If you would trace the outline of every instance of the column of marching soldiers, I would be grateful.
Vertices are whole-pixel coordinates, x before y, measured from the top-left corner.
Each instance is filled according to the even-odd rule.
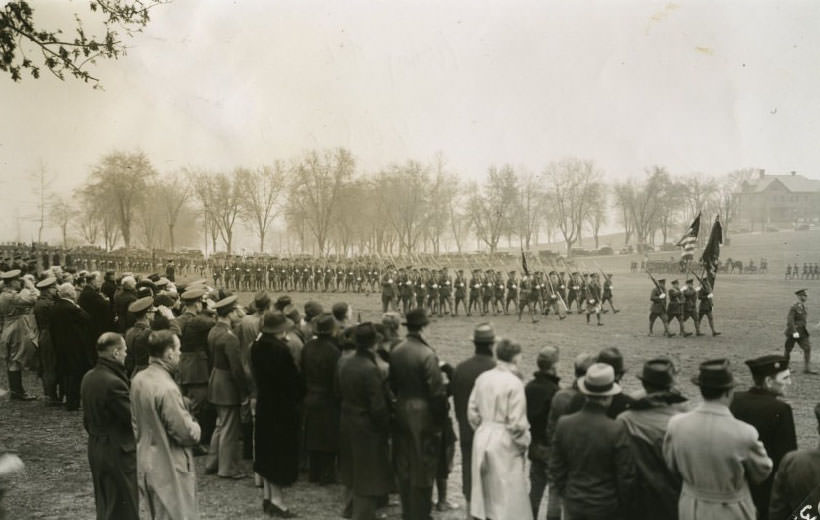
[[[791,408],[780,400],[791,381],[789,353],[798,344],[805,354],[804,373],[812,375],[804,288],[787,316],[785,355],[771,354],[747,361],[756,385],[734,398],[735,381],[727,359],[705,361],[694,378],[704,402],[692,407],[676,388],[677,367],[666,356],[647,361],[640,376],[644,390],[627,396],[618,385],[626,370],[623,356],[616,346],[576,358],[574,383],[560,390],[556,369],[560,348],[551,344],[539,350],[536,377],[525,385],[518,369],[522,346],[509,339],[497,339],[489,322],[475,326],[475,355],[454,367],[441,361],[423,335],[430,311],[449,312],[448,297],[483,313],[508,311],[508,304],[563,317],[572,304],[590,316],[611,300],[612,275],[599,273],[524,273],[474,270],[468,280],[461,269],[452,281],[447,269],[386,268],[380,278],[384,305],[404,305],[406,339],[399,338],[400,316],[387,311],[380,323],[354,323],[347,303],[337,302],[328,313],[315,301],[306,302],[303,317],[287,294],[273,302],[266,291],[257,292],[246,313],[229,291],[208,287],[205,279],[178,286],[166,277],[63,270],[56,265],[37,274],[14,269],[1,273],[0,316],[12,399],[35,400],[22,386],[22,370],[37,357],[47,405],[78,411],[82,403],[97,505],[104,518],[138,518],[133,437],[142,474],[139,485],[153,518],[198,518],[191,447],[207,455],[206,472],[229,480],[247,477],[238,464],[240,457],[252,458],[264,489],[263,512],[275,517],[292,518],[281,489],[297,480],[300,449],[306,451],[310,480],[321,485],[335,481],[336,456],[346,492],[343,516],[372,519],[398,489],[404,518],[429,520],[435,484],[441,511],[454,507],[445,494],[456,441],[448,400],[452,394],[462,453],[462,487],[471,517],[518,520],[536,517],[549,483],[547,519],[567,518],[624,519],[663,510],[664,518],[751,520],[793,510],[820,481],[820,466],[804,463],[816,455],[810,450],[786,454],[797,447]],[[668,320],[695,317],[686,301],[695,293],[702,302],[697,317],[711,316],[712,290],[704,280],[686,280],[687,289],[652,278],[650,322],[660,317],[669,336]],[[438,293],[419,303],[416,283]],[[530,483],[524,472],[524,456],[530,457]],[[10,464],[0,451],[0,476]],[[188,469],[168,464],[182,457]]]

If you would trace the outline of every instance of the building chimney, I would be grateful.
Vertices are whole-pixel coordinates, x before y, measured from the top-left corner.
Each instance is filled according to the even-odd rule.
[[[791,176],[795,176],[796,175],[796,171],[793,170],[790,172]]]

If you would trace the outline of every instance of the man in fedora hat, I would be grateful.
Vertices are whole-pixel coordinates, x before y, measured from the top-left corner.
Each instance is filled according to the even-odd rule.
[[[52,309],[50,324],[50,332],[57,357],[57,364],[61,379],[60,386],[66,398],[65,410],[74,411],[79,410],[80,402],[80,387],[82,378],[86,371],[92,367],[96,359],[95,340],[92,336],[91,324],[89,315],[76,304],[76,293],[74,287],[69,283],[65,283],[57,287],[57,299]]]
[[[559,383],[560,379],[557,375],[557,366],[559,359],[559,348],[549,345],[542,348],[537,357],[537,364],[538,370],[533,374],[534,378],[526,384],[525,389],[527,408],[527,418],[530,425],[531,442],[528,451],[528,455],[531,462],[530,469],[530,491],[529,495],[534,518],[538,518],[538,511],[548,480],[548,468],[550,452],[551,439],[546,437],[546,428],[553,397],[559,389]]]
[[[754,386],[745,392],[736,392],[729,409],[736,418],[755,427],[766,450],[773,462],[773,470],[767,479],[758,484],[750,484],[750,489],[758,514],[758,520],[768,520],[769,501],[774,475],[784,455],[797,448],[795,426],[791,405],[777,398],[784,396],[791,381],[790,370],[784,356],[775,354],[759,357],[745,362],[752,372]]]
[[[563,417],[558,420],[553,441],[550,463],[551,481],[562,498],[565,517],[570,520],[577,518],[590,519],[628,519],[627,511],[636,477],[634,461],[630,450],[628,433],[625,425],[609,418],[606,414],[613,396],[621,393],[621,388],[615,381],[615,373],[611,365],[596,362],[588,368],[585,376],[578,381],[579,391],[586,396],[586,402],[580,411]]]
[[[58,397],[58,370],[56,353],[50,330],[51,318],[56,298],[57,279],[53,276],[49,276],[36,284],[36,288],[41,292],[34,305],[33,312],[38,327],[38,348],[40,359],[40,374],[47,406],[58,406],[62,403]]]
[[[636,464],[640,485],[635,487],[637,492],[633,497],[633,508],[629,518],[639,519],[662,518],[670,520],[677,520],[677,509],[681,486],[680,476],[670,472],[664,463],[661,447],[670,418],[687,410],[685,397],[674,389],[675,377],[675,367],[669,359],[661,357],[649,360],[643,366],[642,374],[636,376],[641,382],[645,395],[633,402],[630,408],[617,416],[617,421],[625,425],[630,435],[630,445]]]
[[[799,299],[790,308],[787,317],[787,326],[784,333],[786,337],[785,346],[785,357],[788,362],[795,343],[803,350],[804,358],[804,373],[809,374],[817,374],[818,372],[811,369],[811,347],[809,339],[809,334],[807,330],[807,313],[805,305],[807,298],[807,289],[800,289],[794,293]]]
[[[691,411],[670,418],[663,446],[664,459],[670,471],[681,476],[683,483],[678,508],[680,520],[755,520],[755,507],[747,481],[762,482],[772,470],[772,463],[754,427],[733,417],[729,407],[734,394],[735,382],[727,359],[717,359],[701,363],[698,375],[691,379],[699,388],[704,401]]]
[[[336,456],[338,452],[339,404],[334,388],[336,369],[340,353],[336,338],[336,321],[330,313],[324,313],[315,318],[315,328],[316,336],[305,344],[301,352],[301,365],[307,391],[304,402],[304,435],[305,447],[309,455],[309,481],[314,483],[329,484],[335,481],[334,470]]]
[[[408,331],[405,341],[398,345],[391,354],[389,374],[390,385],[397,398],[396,407],[396,429],[394,433],[395,462],[403,514],[405,520],[429,520],[432,507],[432,487],[438,471],[438,450],[440,446],[444,422],[447,418],[447,397],[437,354],[420,334],[429,321],[424,309],[414,309],[407,314],[404,324]]]
[[[456,418],[459,426],[459,437],[462,460],[462,491],[468,503],[467,511],[469,512],[469,506],[471,487],[471,462],[473,431],[467,417],[467,409],[469,400],[475,381],[480,374],[495,367],[495,361],[493,355],[493,347],[495,343],[495,335],[492,325],[488,323],[481,323],[475,327],[472,340],[475,347],[474,356],[458,364],[454,370],[450,386],[452,391]]]

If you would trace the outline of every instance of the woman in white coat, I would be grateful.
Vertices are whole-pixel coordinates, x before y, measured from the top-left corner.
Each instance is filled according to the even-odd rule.
[[[521,345],[502,338],[496,346],[497,367],[481,374],[477,379],[469,399],[468,410],[468,419],[475,432],[472,455],[472,477],[470,514],[477,519],[507,520],[532,520],[532,512],[528,496],[528,483],[525,471],[525,457],[530,440],[530,429],[526,413],[526,397],[518,366],[521,355]]]

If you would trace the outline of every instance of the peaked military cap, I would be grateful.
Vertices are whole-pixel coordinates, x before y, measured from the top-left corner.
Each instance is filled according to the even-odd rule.
[[[750,369],[753,375],[759,377],[773,376],[779,372],[786,370],[789,368],[788,362],[784,356],[776,354],[763,356],[745,361],[746,364]]]
[[[0,274],[0,279],[5,280],[12,280],[19,277],[21,274],[21,270],[19,269],[12,269],[14,270],[7,271]]]
[[[180,296],[181,300],[187,302],[191,302],[199,300],[205,295],[205,290],[202,288],[194,287],[187,290]]]
[[[128,311],[132,313],[139,313],[147,310],[153,306],[153,302],[154,300],[152,296],[147,296],[138,299],[131,303],[128,308]]]
[[[231,306],[236,306],[237,299],[237,295],[232,295],[224,298],[216,302],[214,306],[215,309],[222,309]]]
[[[50,276],[40,281],[36,284],[36,288],[41,289],[49,288],[50,287],[56,284],[57,279],[53,276]]]
[[[795,292],[795,295],[802,296],[807,296],[807,289],[803,288],[805,289],[801,289]]]

